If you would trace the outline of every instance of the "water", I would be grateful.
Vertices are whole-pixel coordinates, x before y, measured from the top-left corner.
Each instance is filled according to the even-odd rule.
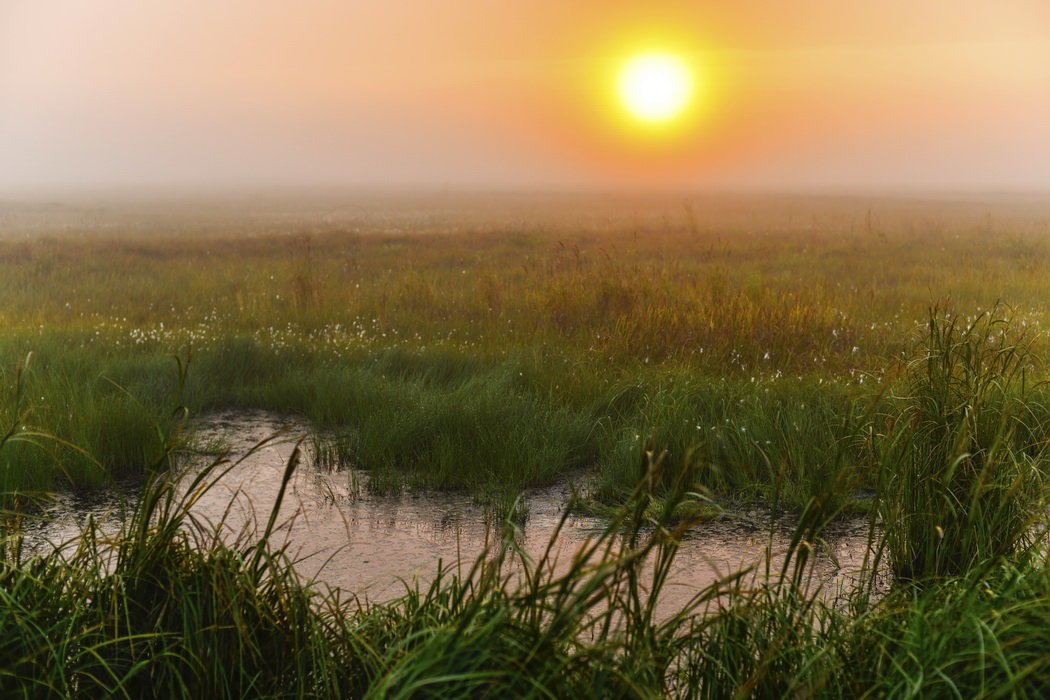
[[[440,561],[467,571],[474,560],[499,539],[502,524],[469,495],[450,493],[404,493],[393,496],[375,496],[366,489],[367,474],[349,470],[330,472],[311,466],[308,452],[302,465],[295,471],[278,518],[280,524],[274,543],[286,547],[301,575],[369,601],[383,601],[402,594],[406,582],[432,580]],[[213,414],[198,424],[202,444],[222,444],[234,466],[194,505],[193,515],[214,525],[221,523],[223,536],[230,539],[265,526],[285,468],[299,438],[307,434],[307,428],[263,411]],[[770,525],[767,516],[757,513],[701,524],[684,534],[660,607],[671,611],[687,601],[696,591],[737,569],[763,562],[768,548],[774,564],[782,560],[794,525],[788,518]],[[128,485],[89,497],[61,495],[49,508],[44,519],[27,529],[30,541],[56,543],[72,538],[89,515],[114,530],[122,512],[135,497],[135,487]],[[869,535],[865,517],[836,522],[817,551],[814,578],[831,590],[850,583],[863,566]],[[569,482],[524,493],[528,516],[518,526],[517,543],[534,558],[542,554],[553,536],[574,488]],[[586,540],[604,530],[605,522],[598,518],[572,515],[558,535],[554,549],[563,565]]]

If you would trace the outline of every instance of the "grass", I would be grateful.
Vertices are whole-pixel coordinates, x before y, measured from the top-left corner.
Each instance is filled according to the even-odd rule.
[[[566,697],[1044,697],[1050,690],[1050,578],[1046,542],[1048,406],[1044,306],[1049,281],[1048,213],[1042,203],[807,200],[725,200],[502,203],[532,224],[508,223],[507,214],[405,206],[383,216],[242,221],[178,218],[89,232],[17,211],[4,221],[31,234],[0,237],[0,482],[3,556],[0,578],[0,691],[6,696],[142,697],[160,688],[177,697],[487,696]],[[225,541],[192,515],[192,504],[228,465],[176,476],[192,431],[186,416],[227,407],[262,408],[303,416],[314,423],[323,463],[368,468],[370,488],[468,489],[513,520],[517,491],[585,470],[610,526],[564,567],[528,558],[508,539],[459,573],[451,568],[389,603],[362,605],[300,579],[287,555],[262,536]],[[682,531],[718,509],[753,502],[798,515],[787,561],[733,572],[677,611],[657,613]],[[56,551],[32,556],[23,546],[24,524],[56,488],[96,488],[128,475],[144,480],[143,494],[115,536],[92,524]],[[853,510],[870,513],[869,559],[855,586],[836,597],[812,584],[813,552],[829,522]]]
[[[1046,508],[1046,406],[1035,401],[1025,378],[1033,363],[1028,340],[1011,338],[1010,327],[990,313],[968,323],[934,309],[931,313],[925,353],[906,369],[908,394],[898,414],[889,418],[886,433],[873,443],[880,460],[878,511],[885,525],[892,567],[896,575],[905,580],[961,575],[982,562],[995,562],[1033,544],[1035,529]]]
[[[23,512],[6,511],[0,593],[0,688],[7,697],[141,697],[162,691],[168,697],[507,697],[650,697],[667,694],[686,697],[881,696],[1041,697],[1050,683],[1046,616],[1050,609],[1050,573],[1044,553],[1030,548],[974,567],[958,576],[936,576],[923,585],[877,589],[878,569],[869,569],[842,597],[829,597],[810,582],[810,546],[840,511],[831,489],[804,509],[782,568],[735,571],[698,592],[683,608],[658,614],[660,593],[673,567],[679,537],[689,525],[669,518],[686,493],[679,478],[654,509],[651,486],[666,481],[662,460],[649,459],[645,478],[604,532],[589,540],[563,567],[553,567],[553,548],[532,560],[506,538],[460,573],[447,567],[427,586],[408,583],[401,599],[364,606],[299,578],[286,553],[269,545],[280,500],[258,538],[221,539],[217,526],[194,519],[191,506],[229,466],[220,461],[178,479],[156,471],[118,533],[105,535],[90,521],[79,536],[51,551],[31,556],[21,551]],[[298,464],[297,454],[287,464],[285,484]]]
[[[1002,300],[1011,305],[1014,326],[1030,328],[1034,355],[1046,354],[1042,305],[1047,289],[1046,208],[1033,203],[991,200],[945,204],[907,200],[653,199],[636,198],[520,201],[443,203],[403,201],[380,213],[369,203],[342,208],[343,218],[298,218],[279,210],[258,218],[114,211],[97,221],[75,210],[9,212],[12,234],[0,239],[0,365],[10,374],[33,352],[24,405],[34,426],[94,454],[103,471],[75,451],[11,457],[3,481],[13,487],[91,486],[140,469],[157,455],[152,426],[178,390],[172,355],[190,363],[181,401],[194,411],[239,406],[294,412],[345,432],[337,454],[361,466],[395,469],[409,481],[484,492],[494,480],[509,484],[543,483],[582,466],[600,466],[603,497],[616,498],[638,478],[635,457],[648,442],[681,463],[695,451],[705,485],[740,498],[772,500],[798,510],[836,460],[861,458],[838,443],[856,441],[862,417],[901,359],[913,352],[931,297],[952,296],[952,309],[964,320]],[[511,211],[535,223],[508,220]]]

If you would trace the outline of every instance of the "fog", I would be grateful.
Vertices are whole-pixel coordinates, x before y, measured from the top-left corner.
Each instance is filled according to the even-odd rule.
[[[792,189],[925,188],[1050,189],[1050,4],[1039,0],[992,2],[869,2],[808,0],[791,4],[695,2],[483,2],[479,0],[297,0],[153,0],[0,0],[0,194],[98,189],[136,190],[368,186],[394,187],[522,188],[687,186]],[[653,37],[673,37],[676,49],[694,55],[705,70],[700,115],[684,137],[670,144],[639,146],[598,95],[605,89],[596,69]]]

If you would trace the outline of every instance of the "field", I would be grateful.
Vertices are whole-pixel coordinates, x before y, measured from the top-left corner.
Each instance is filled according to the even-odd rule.
[[[7,206],[0,210],[0,488],[7,508],[2,611],[1,687],[28,694],[139,695],[160,682],[184,695],[581,695],[1039,697],[1050,687],[1050,576],[1046,555],[1049,325],[1050,204],[1020,197],[877,199],[727,196],[375,196],[333,201],[182,207]],[[314,449],[328,468],[367,468],[374,489],[462,489],[511,511],[518,490],[584,473],[593,485],[575,507],[608,516],[605,563],[555,575],[538,562],[527,586],[516,588],[492,561],[480,561],[471,581],[451,575],[397,602],[363,608],[300,583],[289,563],[263,541],[226,545],[187,533],[184,507],[157,508],[173,495],[162,475],[193,448],[192,415],[228,407],[261,408],[304,417],[320,428]],[[639,579],[639,561],[671,562],[679,527],[747,504],[798,515],[797,549],[782,572],[757,585],[742,571],[670,620],[656,620],[647,604],[661,584]],[[126,478],[151,479],[139,511],[117,543],[120,564],[107,573],[102,536],[88,532],[64,557],[30,558],[19,551],[20,523],[49,490],[100,488]],[[871,513],[868,583],[831,602],[804,585],[809,548],[829,521],[848,512]]]

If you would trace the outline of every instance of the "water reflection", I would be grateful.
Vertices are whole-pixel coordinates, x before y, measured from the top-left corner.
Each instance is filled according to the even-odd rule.
[[[278,520],[280,524],[275,543],[285,547],[303,575],[368,600],[385,600],[403,593],[405,580],[430,581],[441,562],[464,570],[501,535],[489,512],[468,495],[452,493],[370,495],[366,486],[368,474],[320,470],[304,464],[294,475]],[[305,429],[263,412],[213,414],[198,426],[203,444],[224,445],[234,465],[194,506],[194,515],[221,528],[224,537],[233,538],[248,530],[261,531],[279,490],[283,471]],[[747,518],[708,522],[685,533],[661,604],[672,610],[698,590],[741,567],[762,563],[768,550],[772,552],[771,566],[775,570],[790,542],[793,523],[787,518],[770,527],[764,515],[755,513],[750,524]],[[135,496],[134,486],[126,485],[90,497],[67,494],[57,498],[42,521],[28,528],[31,539],[41,546],[71,538],[89,515],[112,530]],[[866,518],[836,522],[829,530],[814,569],[818,581],[833,586],[848,584],[864,563],[868,539]],[[541,557],[555,533],[573,489],[569,483],[527,491],[528,516],[518,527],[516,543],[532,557]],[[587,539],[602,531],[606,524],[598,518],[570,515],[554,543],[553,552],[564,566]]]

